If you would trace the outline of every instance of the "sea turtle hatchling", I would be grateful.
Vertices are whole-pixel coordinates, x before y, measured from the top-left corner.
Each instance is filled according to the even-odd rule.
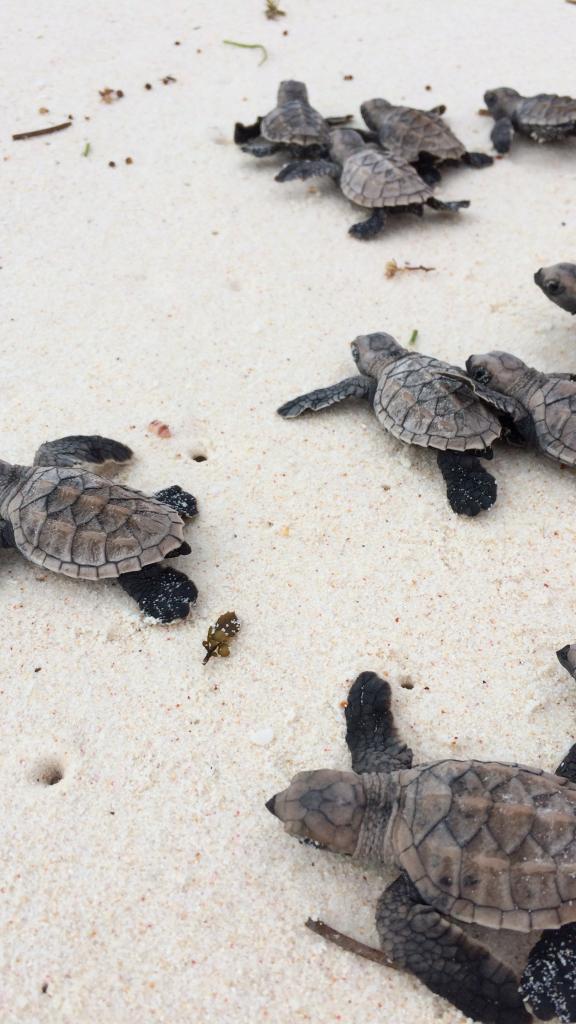
[[[534,281],[548,298],[560,307],[573,315],[576,315],[576,264],[563,262],[549,267],[540,268],[534,276]]]
[[[411,213],[421,217],[425,204],[438,211],[455,212],[470,205],[468,200],[444,202],[435,197],[431,188],[406,160],[394,154],[385,153],[372,143],[366,143],[357,131],[347,128],[336,128],[330,133],[329,158],[292,161],[285,165],[275,177],[280,182],[326,175],[337,181],[344,196],[353,203],[372,212],[369,218],[351,226],[349,233],[359,239],[373,238],[384,229],[387,213]]]
[[[253,125],[247,126],[237,123],[234,132],[234,141],[241,146],[243,151],[257,157],[265,157],[283,150],[289,150],[294,155],[319,155],[327,149],[330,129],[329,123],[309,104],[307,86],[301,82],[289,80],[280,83],[278,90],[276,107]]]
[[[517,357],[507,352],[495,351],[484,354],[471,355],[465,363],[470,376],[477,384],[478,395],[491,403],[511,420],[517,438],[520,442],[536,448],[552,459],[569,466],[576,466],[576,375],[568,373],[543,373],[529,366]]]
[[[125,464],[133,457],[130,448],[116,441],[98,436],[69,436],[40,445],[32,466],[15,465],[0,460],[0,547],[17,549],[26,559],[46,569],[78,579],[93,580],[116,578],[124,590],[134,598],[144,613],[164,623],[184,618],[197,597],[197,588],[182,572],[158,564],[165,558],[188,554],[191,550],[183,535],[184,520],[197,514],[196,499],[176,485],[150,496],[83,469],[83,465],[102,466],[109,462]]]
[[[446,482],[448,499],[453,511],[473,517],[493,505],[497,495],[496,481],[480,464],[480,457],[491,458],[490,446],[500,436],[501,426],[495,412],[475,395],[475,387],[463,370],[425,355],[405,349],[388,334],[376,333],[357,337],[350,347],[360,373],[331,386],[310,392],[286,403],[277,410],[284,418],[293,418],[308,410],[317,411],[349,398],[363,398],[369,401],[382,427],[406,443],[437,449],[438,465]]]
[[[418,173],[431,185],[441,179],[437,165],[461,162],[471,167],[480,168],[493,164],[493,158],[487,154],[467,151],[464,145],[451,130],[441,116],[446,108],[442,106],[427,110],[395,105],[382,98],[375,98],[361,104],[361,114],[368,128],[375,133],[379,144],[388,153],[393,153],[416,166]]]
[[[572,1012],[576,1007],[572,978],[556,971],[554,992],[541,983],[548,967],[558,966],[563,949],[576,950],[575,932],[576,906],[576,744],[554,774],[512,763],[472,760],[438,760],[413,766],[413,752],[400,740],[393,721],[390,685],[372,672],[363,672],[351,687],[345,711],[347,730],[346,739],[352,758],[352,771],[323,770],[298,772],[288,787],[265,804],[292,836],[328,850],[395,870],[397,877],[377,901],[376,924],[382,949],[393,964],[415,974],[421,981],[473,1019],[488,1024],[526,1024],[531,1019],[521,997],[529,998],[534,1008],[549,1005]],[[531,954],[522,983],[522,996],[513,972],[480,944],[469,939],[457,922],[473,923],[486,928],[528,933],[547,929]],[[560,938],[555,943],[553,931],[558,929]]]
[[[553,94],[541,94],[531,97],[524,97],[513,88],[503,87],[485,92],[484,99],[488,110],[495,122],[491,132],[491,140],[498,153],[508,153],[515,131],[540,143],[555,142],[576,134],[576,99],[566,96],[560,96]]]

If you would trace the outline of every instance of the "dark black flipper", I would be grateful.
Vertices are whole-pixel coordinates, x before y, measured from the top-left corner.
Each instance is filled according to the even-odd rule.
[[[328,387],[318,389],[300,396],[283,404],[277,411],[283,418],[292,418],[296,417],[306,410],[317,411],[349,398],[372,399],[374,395],[376,384],[375,379],[361,375],[356,375]]]
[[[570,749],[567,754],[558,767],[555,772],[556,775],[565,778],[571,782],[576,784],[576,742]],[[565,665],[560,657],[561,651],[557,652],[560,662],[572,673],[572,669]]]
[[[556,930],[545,931],[530,953],[520,984],[520,990],[524,999],[528,1002],[534,1014],[539,1020],[548,1021],[556,1017],[564,1024],[572,1024],[576,1019],[576,924],[570,923]]]
[[[445,104],[440,104],[430,108],[429,113],[434,114],[441,116],[445,114],[447,108]]]
[[[119,576],[118,581],[120,585],[138,604],[142,612],[166,624],[186,618],[192,605],[196,602],[198,591],[194,584],[181,572],[172,568],[164,567],[154,564],[134,573],[126,573]]]
[[[0,548],[8,549],[16,547],[12,525],[9,521],[0,519]]]
[[[242,151],[256,157],[260,158],[272,155],[285,147],[281,144],[271,142],[258,136],[249,140],[241,145]]]
[[[432,160],[425,156],[421,156],[413,166],[424,182],[432,188],[441,182],[442,176],[437,164]]]
[[[198,514],[198,505],[195,497],[188,492],[184,491],[179,485],[174,485],[157,492],[154,497],[170,507],[184,518],[192,518]]]
[[[386,215],[383,209],[374,209],[370,217],[365,220],[352,225],[349,230],[350,235],[361,240],[368,240],[377,236],[384,228],[386,221]]]
[[[574,678],[576,678],[576,644],[568,644],[556,652],[558,660],[564,669]],[[558,768],[557,774],[563,774]],[[575,779],[571,781],[576,781]]]
[[[276,182],[284,182],[294,180],[306,180],[312,177],[316,177],[329,176],[336,179],[340,173],[340,169],[339,165],[329,160],[323,159],[316,159],[314,160],[295,160],[285,164],[275,177]]]
[[[363,672],[356,680],[350,690],[345,711],[347,729],[346,741],[352,757],[352,768],[356,773],[373,772],[388,772],[412,767],[412,750],[399,739],[394,722],[391,707],[391,691],[389,683],[372,672]]]
[[[180,546],[180,547],[172,551],[165,555],[166,558],[174,558],[189,555],[192,550],[189,544],[184,541]]]
[[[469,940],[458,926],[445,918],[431,906],[423,904],[416,889],[405,875],[401,875],[383,894],[378,902],[376,922],[382,948],[395,965],[413,973],[433,992],[443,997],[473,1020],[485,1024],[530,1024],[531,1019],[525,1008],[513,973],[480,945]]]
[[[446,484],[448,502],[455,513],[472,517],[493,506],[497,498],[497,484],[494,478],[482,465],[476,455],[451,451],[438,451],[437,462]]]
[[[71,435],[42,444],[37,451],[34,458],[34,465],[47,467],[52,466],[62,467],[85,463],[95,465],[102,464],[111,461],[118,463],[126,463],[132,458],[133,453],[129,447],[112,439],[96,435]]]
[[[469,208],[470,204],[470,200],[456,201],[442,201],[435,197],[430,197],[426,202],[431,208],[441,212],[457,212],[461,209]]]
[[[235,144],[241,145],[250,141],[256,138],[260,135],[260,127],[262,118],[258,118],[254,124],[250,125],[243,125],[242,123],[236,122],[234,129],[234,136],[233,136]]]
[[[504,117],[496,120],[491,132],[491,140],[494,147],[499,154],[504,154],[509,152],[514,134],[514,128],[510,118]]]
[[[477,152],[466,152],[462,158],[462,162],[473,168],[483,168],[492,165],[494,162],[494,158],[488,154]]]

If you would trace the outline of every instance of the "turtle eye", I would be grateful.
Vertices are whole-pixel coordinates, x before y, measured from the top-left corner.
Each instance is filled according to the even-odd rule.
[[[488,385],[491,381],[492,375],[485,367],[479,367],[474,369],[472,373],[473,379],[484,385]]]
[[[310,846],[316,849],[327,849],[324,845],[313,839],[308,837],[300,837],[298,841],[303,845]]]
[[[552,295],[556,295],[560,293],[561,289],[561,284],[557,279],[553,279],[547,283],[546,288],[547,292]]]
[[[358,362],[359,358],[359,351],[358,346],[354,343],[352,343],[351,348],[352,356],[355,361]]]

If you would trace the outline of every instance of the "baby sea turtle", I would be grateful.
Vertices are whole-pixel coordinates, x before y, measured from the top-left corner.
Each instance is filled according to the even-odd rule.
[[[445,110],[444,106],[436,107],[428,111],[410,107],[394,105],[381,97],[364,102],[361,106],[361,114],[369,129],[374,132],[381,147],[388,153],[392,153],[415,165],[419,173],[430,185],[435,183],[441,178],[436,165],[461,162],[477,169],[493,164],[493,157],[477,152],[468,152],[463,144],[450,129],[441,116]]]
[[[453,511],[471,517],[493,505],[497,495],[496,481],[480,464],[480,457],[491,458],[490,446],[501,434],[501,425],[494,411],[476,396],[474,386],[463,370],[425,355],[407,350],[388,334],[375,333],[357,337],[350,347],[360,373],[331,386],[310,392],[284,404],[277,410],[284,418],[293,418],[308,410],[316,411],[350,398],[364,398],[370,402],[380,424],[397,438],[407,443],[438,449],[437,462],[446,482],[448,500]]]
[[[534,277],[535,282],[549,299],[565,310],[573,315],[576,314],[576,264],[568,263],[558,263],[558,264],[538,270]]]
[[[275,177],[279,182],[328,175],[337,181],[344,196],[357,205],[373,211],[369,218],[352,226],[348,232],[356,238],[367,239],[374,237],[383,230],[388,213],[411,213],[421,217],[425,204],[436,210],[453,212],[469,206],[469,201],[442,202],[435,197],[430,187],[410,164],[398,156],[382,152],[376,145],[365,142],[361,135],[352,129],[338,128],[330,132],[329,159],[301,160],[288,162]]]
[[[285,830],[302,841],[397,871],[397,877],[377,901],[376,923],[382,949],[394,965],[414,973],[422,982],[475,1020],[492,1024],[526,1024],[530,1021],[512,971],[481,945],[468,939],[456,921],[520,932],[560,929],[566,942],[576,920],[576,744],[555,774],[514,764],[468,760],[439,760],[413,767],[413,752],[398,738],[392,714],[390,685],[373,672],[363,672],[350,689],[345,714],[353,771],[324,770],[299,772],[286,790],[272,797],[265,806],[284,823]],[[523,983],[526,988],[546,968],[545,953],[534,947]],[[576,993],[562,992],[575,1005]]]
[[[576,466],[576,375],[568,373],[543,373],[529,366],[516,356],[505,352],[495,351],[486,354],[470,356],[466,363],[468,373],[478,385],[478,395],[491,403],[510,418],[520,441],[537,448],[549,457],[569,466]]]
[[[188,554],[191,550],[183,536],[184,519],[197,515],[196,499],[176,485],[158,492],[152,497],[80,468],[85,464],[99,467],[109,462],[124,464],[132,458],[132,450],[121,443],[101,436],[68,436],[40,445],[31,467],[0,462],[0,547],[17,549],[26,559],[46,569],[79,579],[94,580],[117,577],[122,588],[135,599],[144,613],[165,623],[184,618],[197,597],[197,588],[182,572],[158,564],[165,558]]]
[[[484,95],[484,101],[495,123],[491,133],[491,140],[498,153],[508,153],[515,131],[541,143],[557,141],[576,134],[576,99],[566,96],[562,97],[554,94],[541,94],[531,97],[523,97],[515,89],[504,87],[487,91]]]
[[[576,679],[576,644],[568,644],[556,652],[558,660],[559,660],[562,667],[566,669],[572,677]]]
[[[328,146],[330,128],[329,123],[309,104],[307,86],[301,82],[289,80],[280,83],[277,96],[277,107],[250,127],[238,123],[235,127],[234,141],[241,146],[242,150],[257,157],[265,157],[282,150],[289,150],[295,155],[320,155]]]

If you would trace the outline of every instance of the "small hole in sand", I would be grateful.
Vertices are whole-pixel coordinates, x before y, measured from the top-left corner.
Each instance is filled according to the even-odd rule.
[[[30,775],[31,781],[37,784],[45,787],[55,785],[63,779],[64,773],[62,766],[56,759],[50,758],[46,758],[39,761],[33,769]]]
[[[201,453],[192,453],[192,458],[194,462],[201,463],[207,461],[207,457],[205,454]]]

